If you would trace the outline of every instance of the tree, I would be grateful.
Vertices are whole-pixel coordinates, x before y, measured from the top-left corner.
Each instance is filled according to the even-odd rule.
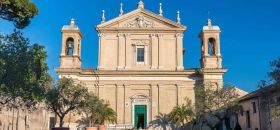
[[[267,74],[268,78],[267,80],[261,80],[259,83],[258,87],[261,88],[267,87],[272,85],[276,86],[280,86],[280,58],[277,59],[272,61],[271,60],[270,65],[271,69],[270,70]]]
[[[96,114],[95,113],[96,119],[96,123],[97,121],[100,125],[104,125],[104,124],[107,120],[110,123],[115,123],[117,119],[116,113],[115,112],[110,106],[107,102],[106,104],[103,100],[98,104],[97,108],[98,107]]]
[[[87,118],[86,117],[86,122],[88,122],[88,126],[92,127],[96,122],[97,121],[96,117],[96,113],[98,112],[100,108],[99,106],[102,105],[102,100],[101,100],[96,96],[92,93],[89,93],[89,95],[87,95],[86,100],[86,102],[83,108],[82,109],[85,114],[86,114]]]
[[[277,59],[270,62],[270,64],[271,70],[266,74],[268,75],[268,79],[266,80],[261,80],[259,84],[260,103],[260,109],[268,111],[270,111],[266,113],[269,121],[267,122],[271,122],[271,120],[273,120],[280,119],[280,109],[276,107],[278,106],[276,105],[272,105],[276,103],[272,101],[276,100],[275,99],[276,95],[278,95],[280,92],[280,58]]]
[[[220,121],[221,122],[227,117],[234,115],[238,112],[240,107],[238,105],[238,95],[234,87],[230,85],[226,85],[222,88],[215,88],[211,83],[207,83],[202,86],[197,88],[196,89],[196,107],[197,117],[196,122],[202,126],[206,125],[207,126],[212,130],[219,126]]]
[[[16,27],[19,28],[23,28],[30,24],[30,19],[37,15],[38,14],[38,10],[35,4],[31,2],[29,1],[31,0],[0,0],[0,18],[3,19],[13,22]]]
[[[5,106],[14,108],[23,107],[30,108],[34,108],[38,102],[40,102],[45,98],[44,95],[51,81],[51,77],[48,73],[48,68],[46,62],[47,53],[44,51],[44,47],[37,44],[31,45],[28,39],[23,37],[23,35],[19,30],[15,30],[12,34],[4,36],[0,36],[0,108]]]
[[[92,127],[96,124],[98,124],[102,125],[107,121],[111,123],[115,123],[117,119],[115,111],[111,108],[110,108],[109,104],[104,101],[105,100],[100,99],[92,93],[89,93],[86,97],[86,102],[82,109],[82,111],[86,114],[87,118],[85,118],[84,117],[83,122],[87,122],[89,124],[88,126]]]
[[[150,124],[153,128],[154,129],[158,129],[159,126],[162,130],[167,130],[167,129],[170,125],[172,129],[174,126],[171,124],[170,123],[169,119],[167,114],[159,113],[159,115],[155,116],[156,119],[150,122]]]
[[[190,99],[189,98],[185,98],[186,103],[178,106],[174,107],[170,113],[168,114],[169,120],[171,124],[176,124],[178,126],[183,127],[188,123],[194,120],[195,118],[195,113],[193,105]]]
[[[62,127],[63,125],[63,120],[66,115],[70,112],[72,112],[77,111],[85,105],[86,101],[86,97],[88,94],[88,90],[82,85],[78,83],[75,83],[74,80],[73,80],[69,78],[61,78],[55,83],[52,89],[50,89],[46,95],[46,102],[47,108],[56,114],[59,118],[59,127]]]
[[[271,70],[272,71],[268,72],[268,75],[270,79],[272,82],[272,84],[276,84],[279,85],[280,83],[280,58],[279,58],[275,60],[270,62]]]

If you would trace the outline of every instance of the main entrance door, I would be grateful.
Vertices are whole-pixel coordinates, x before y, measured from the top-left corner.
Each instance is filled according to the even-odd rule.
[[[147,106],[145,105],[135,105],[134,116],[134,122],[135,120],[134,125],[134,127],[138,129],[140,128],[144,128],[142,129],[146,128],[147,118]]]

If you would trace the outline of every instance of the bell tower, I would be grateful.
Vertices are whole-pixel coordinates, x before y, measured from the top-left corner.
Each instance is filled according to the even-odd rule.
[[[60,57],[60,68],[81,68],[81,46],[82,34],[79,29],[78,26],[75,25],[75,20],[71,18],[70,25],[64,25],[61,31],[62,33],[62,49]]]
[[[207,25],[203,27],[202,31],[200,34],[201,44],[202,42],[201,49],[201,67],[204,68],[222,68],[222,57],[220,51],[220,34],[221,30],[220,30],[219,26],[213,26],[211,20],[212,19],[208,19]]]
[[[207,25],[203,27],[203,28],[200,34],[201,44],[201,58],[200,63],[201,61],[201,67],[200,71],[203,77],[203,81],[205,85],[210,85],[211,87],[218,88],[222,88],[223,86],[223,76],[227,71],[227,69],[223,68],[222,65],[222,58],[220,50],[220,34],[221,30],[220,30],[219,26],[213,26],[212,23],[211,19],[208,19]]]

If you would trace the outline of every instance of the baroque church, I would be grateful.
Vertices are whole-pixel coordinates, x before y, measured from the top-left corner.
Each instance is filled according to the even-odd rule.
[[[82,33],[73,18],[69,24],[62,27],[62,49],[60,57],[60,67],[55,70],[60,77],[70,77],[85,84],[89,90],[93,92],[101,98],[109,102],[111,107],[117,112],[117,124],[109,124],[114,125],[130,127],[145,128],[149,127],[150,122],[156,119],[156,116],[169,113],[173,107],[184,103],[186,96],[195,103],[195,93],[194,88],[201,86],[202,83],[208,82],[217,87],[222,87],[223,83],[223,76],[227,69],[222,68],[222,56],[220,50],[220,27],[212,25],[210,18],[207,24],[203,27],[199,35],[201,40],[201,67],[193,69],[183,67],[183,56],[188,57],[188,55],[184,55],[183,38],[187,27],[181,24],[180,12],[177,12],[177,20],[173,21],[165,18],[160,4],[159,13],[154,13],[144,8],[144,3],[140,0],[136,9],[128,13],[124,14],[121,6],[119,16],[111,20],[105,21],[105,11],[103,11],[101,23],[95,27],[98,34],[99,40],[95,43],[99,45],[98,52],[98,67],[95,69],[87,69],[81,68],[82,60],[81,56],[82,46]],[[82,59],[86,61],[91,59]]]

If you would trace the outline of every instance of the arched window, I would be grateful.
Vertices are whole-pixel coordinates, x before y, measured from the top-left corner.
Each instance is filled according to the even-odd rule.
[[[73,55],[74,47],[74,39],[72,38],[68,38],[66,41],[66,55],[71,56]]]
[[[208,43],[208,54],[211,56],[215,55],[215,39],[213,38],[209,38]]]

